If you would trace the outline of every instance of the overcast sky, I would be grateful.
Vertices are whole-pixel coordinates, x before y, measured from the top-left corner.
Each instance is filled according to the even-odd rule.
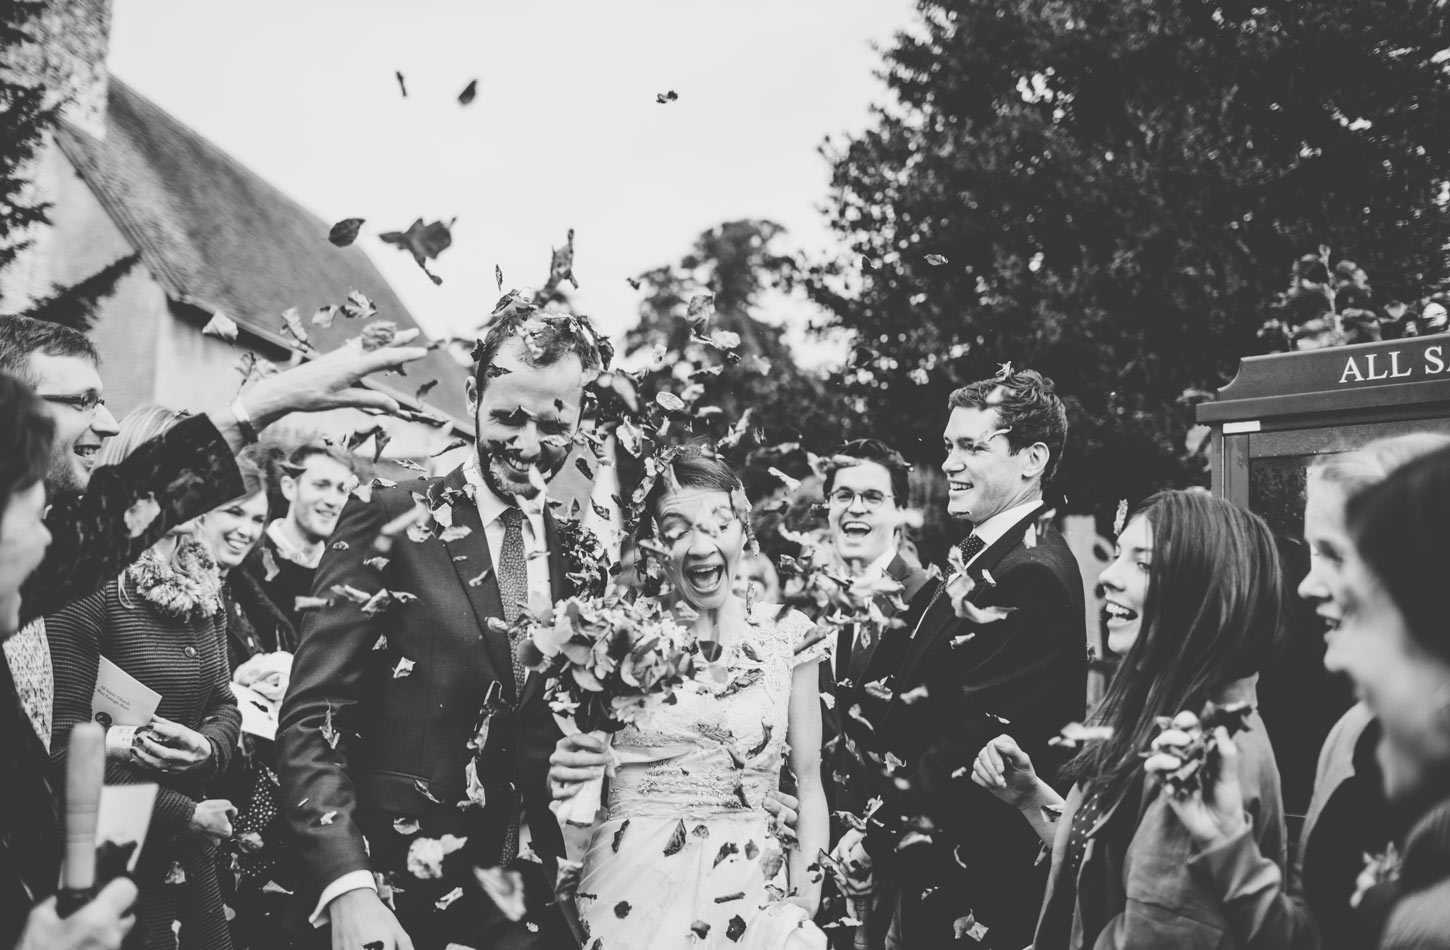
[[[725,220],[764,216],[787,227],[790,247],[834,248],[819,211],[827,196],[830,168],[817,151],[824,138],[864,128],[871,105],[886,101],[874,48],[913,22],[909,0],[594,0],[411,0],[407,3],[372,0],[115,0],[110,70],[328,221],[364,216],[364,247],[423,325],[434,332],[460,321],[477,321],[495,302],[494,265],[502,267],[506,287],[543,283],[551,248],[576,229],[576,307],[616,336],[636,321],[639,296],[624,278],[681,257],[699,232]],[[376,240],[378,232],[403,229],[419,217],[457,219],[453,245],[434,265],[444,284],[435,288],[406,254]],[[809,314],[803,305],[781,302],[777,314],[799,323]],[[460,107],[456,95],[474,78],[479,87],[473,104]],[[680,98],[663,106],[654,97],[670,89]],[[404,73],[409,97],[401,96],[394,71]]]

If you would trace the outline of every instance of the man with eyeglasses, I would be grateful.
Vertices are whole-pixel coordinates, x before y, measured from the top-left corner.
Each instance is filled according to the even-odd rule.
[[[50,415],[55,434],[38,500],[45,503],[43,529],[51,538],[41,560],[21,583],[13,624],[26,629],[6,641],[7,664],[0,664],[0,758],[13,782],[26,775],[25,802],[45,803],[49,759],[40,735],[48,736],[51,692],[50,660],[41,618],[100,587],[123,570],[171,528],[244,493],[234,454],[257,436],[257,430],[286,414],[349,407],[396,412],[395,400],[357,385],[367,374],[399,367],[426,354],[424,348],[404,346],[417,332],[395,338],[394,344],[370,352],[350,345],[255,383],[226,407],[186,419],[137,449],[123,463],[93,471],[95,448],[115,430],[115,420],[103,406],[98,352],[82,334],[61,326],[17,316],[0,316],[0,370],[28,385],[23,398],[40,401]],[[0,908],[21,913],[53,892],[57,883],[49,854],[11,847],[10,827],[36,830],[55,820],[55,813],[29,808],[2,812],[10,823],[0,828]],[[18,881],[19,900],[4,884]],[[53,826],[46,838],[60,840]],[[10,934],[0,934],[2,948]],[[22,650],[11,653],[18,639]]]
[[[1005,369],[996,377],[965,386],[951,394],[944,440],[949,515],[972,525],[953,560],[974,587],[962,598],[963,582],[936,584],[893,669],[869,669],[866,678],[889,672],[881,693],[887,697],[873,730],[888,759],[881,806],[867,821],[865,833],[849,832],[838,844],[835,855],[894,883],[900,889],[885,946],[926,950],[963,946],[962,936],[973,937],[973,946],[1015,950],[1031,942],[1043,891],[1046,864],[1037,865],[1038,840],[1003,804],[970,781],[971,762],[992,737],[1004,731],[1013,735],[1052,781],[1047,743],[1064,725],[1085,715],[1086,662],[1083,595],[1078,565],[1060,535],[1044,519],[1043,487],[1056,471],[1066,437],[1066,412],[1050,381],[1034,372]]]

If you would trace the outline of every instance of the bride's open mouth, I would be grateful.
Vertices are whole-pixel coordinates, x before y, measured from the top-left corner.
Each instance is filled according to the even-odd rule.
[[[725,573],[724,566],[717,563],[687,567],[684,572],[685,578],[696,592],[705,595],[716,593],[723,585]]]

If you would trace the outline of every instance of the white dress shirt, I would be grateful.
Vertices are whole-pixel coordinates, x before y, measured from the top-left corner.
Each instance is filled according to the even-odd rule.
[[[973,532],[983,541],[984,547],[964,567],[974,562],[983,552],[1004,535],[1015,525],[1042,505],[1042,499],[1038,498],[1018,505],[998,513],[976,527]]]
[[[499,516],[509,507],[518,507],[525,515],[521,527],[526,564],[527,582],[531,603],[541,597],[546,601],[552,600],[549,560],[544,541],[543,498],[503,500],[490,489],[479,471],[475,454],[464,463],[465,477],[474,490],[474,498],[482,522],[491,560],[496,570],[506,528]],[[376,884],[371,871],[359,870],[344,874],[324,889],[310,918],[313,927],[321,927],[329,922],[327,906],[335,898],[350,891],[364,888],[376,890]],[[528,841],[527,826],[520,823],[520,847]],[[512,669],[504,673],[512,677]]]

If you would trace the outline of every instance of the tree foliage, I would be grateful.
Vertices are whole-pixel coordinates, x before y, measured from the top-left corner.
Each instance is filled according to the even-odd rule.
[[[859,345],[836,381],[852,397],[865,428],[894,439],[910,457],[936,464],[945,395],[957,384],[991,375],[1005,360],[1049,374],[1069,402],[1074,430],[1059,485],[1073,510],[1112,510],[1118,499],[1201,477],[1201,464],[1183,451],[1193,392],[1211,391],[1230,378],[1240,357],[1272,347],[1259,333],[1283,288],[1284,276],[1306,250],[1324,244],[1364,267],[1385,299],[1412,300],[1446,288],[1450,146],[1447,7],[1431,0],[1271,0],[1254,4],[1197,0],[921,0],[918,25],[886,49],[883,74],[892,98],[864,133],[825,149],[834,167],[828,221],[853,252],[853,261],[812,267],[809,290]]]
[[[661,391],[674,392],[693,406],[708,407],[675,435],[681,440],[704,436],[725,439],[735,457],[774,465],[798,446],[802,450],[783,464],[804,474],[804,449],[826,454],[836,445],[846,424],[844,402],[823,378],[801,369],[783,336],[783,328],[759,318],[769,293],[791,288],[796,262],[773,247],[784,230],[772,221],[740,220],[723,223],[701,234],[690,251],[677,264],[665,265],[640,275],[638,282],[645,295],[640,308],[640,322],[626,334],[625,352],[646,364],[638,379],[642,399],[653,399]],[[747,487],[765,489],[759,466],[749,466]],[[749,452],[768,445],[767,459]],[[730,439],[730,429],[739,427],[750,411],[743,429]]]
[[[25,83],[7,69],[0,67],[0,271],[8,267],[29,244],[26,233],[30,227],[47,221],[48,204],[34,199],[29,193],[29,166],[43,141],[45,131],[55,122],[58,106],[46,104],[46,90],[42,87]],[[0,8],[0,58],[9,61],[13,52],[32,39],[30,24],[40,12],[41,0],[6,0]]]

